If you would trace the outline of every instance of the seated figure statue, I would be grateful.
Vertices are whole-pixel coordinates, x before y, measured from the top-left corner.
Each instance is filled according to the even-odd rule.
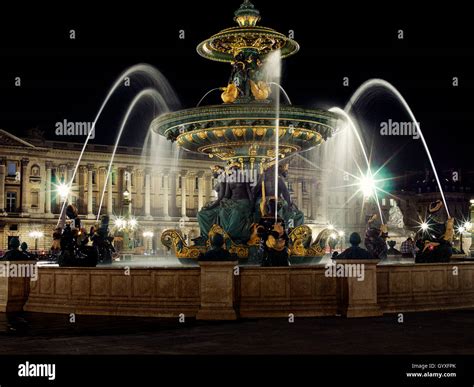
[[[446,222],[441,221],[439,212],[443,206],[443,201],[437,200],[429,205],[428,211],[429,215],[426,221],[429,227],[427,231],[422,231],[420,250],[417,254],[415,261],[417,263],[425,263],[448,262],[453,252],[452,249],[452,241],[454,234],[453,218],[449,218]]]
[[[23,252],[19,250],[20,244],[20,240],[16,237],[14,237],[10,240],[9,245],[9,249],[5,254],[4,256],[0,258],[1,261],[15,261],[28,260],[30,259],[28,255]]]
[[[236,177],[240,169],[239,163],[231,163],[228,167],[226,179],[227,180],[226,189],[224,197],[220,203],[219,218],[219,224],[225,232],[229,235],[232,240],[238,244],[242,244],[248,241],[250,234],[250,227],[252,223],[253,216],[252,212],[253,202],[253,198],[250,183]]]
[[[196,245],[204,246],[208,238],[209,231],[214,224],[219,224],[218,220],[220,208],[220,204],[226,193],[225,169],[218,165],[211,167],[213,178],[217,179],[217,183],[214,188],[217,193],[217,199],[204,205],[197,214],[197,218],[200,230],[200,236],[194,239],[193,240]]]
[[[284,220],[288,227],[292,228],[302,225],[304,222],[304,214],[300,211],[292,200],[288,189],[284,179],[288,176],[288,163],[278,165],[278,198],[281,203],[279,207],[278,215]],[[268,201],[269,198],[274,198],[276,194],[275,185],[275,167],[269,167],[261,174],[257,183],[254,189],[253,195],[255,199],[255,223],[259,221],[261,211],[260,210],[262,200]]]
[[[349,243],[350,241],[351,246],[339,254],[333,254],[333,259],[372,259],[377,257],[372,256],[368,251],[360,247],[359,246],[361,242],[361,236],[357,232],[353,232],[350,236]]]

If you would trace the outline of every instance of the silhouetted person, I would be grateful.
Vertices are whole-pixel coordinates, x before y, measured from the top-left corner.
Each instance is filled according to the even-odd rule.
[[[335,257],[332,258],[341,259],[374,259],[374,257],[365,249],[358,247],[361,242],[361,237],[357,232],[353,232],[350,236],[350,239],[349,239],[351,246]]]
[[[27,256],[29,260],[30,259],[34,259],[36,258],[36,254],[33,254],[28,251],[28,244],[26,242],[22,242],[20,246],[20,248],[21,252]]]
[[[10,240],[9,247],[9,249],[5,254],[4,256],[0,258],[0,260],[6,261],[25,260],[29,260],[29,256],[21,251],[19,250],[20,244],[20,240],[16,237],[15,237]]]
[[[402,257],[409,258],[414,258],[416,254],[416,248],[415,243],[410,236],[401,244],[401,249]]]
[[[237,260],[237,257],[229,252],[229,251],[224,249],[224,239],[223,235],[217,233],[212,237],[211,242],[211,248],[205,253],[199,256],[198,260],[203,261],[232,261]]]

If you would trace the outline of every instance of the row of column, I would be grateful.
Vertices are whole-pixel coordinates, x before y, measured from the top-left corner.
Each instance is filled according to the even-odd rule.
[[[79,168],[79,173],[83,174],[83,181],[87,181],[87,200],[86,204],[87,214],[87,218],[95,218],[93,204],[93,180],[94,164],[88,164]],[[144,214],[146,218],[152,219],[151,212],[152,168],[145,168],[144,173],[145,184],[144,207]],[[170,189],[169,178],[171,173],[169,169],[163,170],[162,203],[162,210],[164,219],[171,219],[169,211],[169,199]],[[53,163],[50,161],[46,161],[46,185],[45,189],[46,195],[45,200],[46,202],[45,211],[47,215],[51,215],[51,192],[53,191],[52,182],[52,175]],[[205,202],[206,196],[210,195],[209,187],[206,184],[206,175],[202,170],[195,175],[198,179],[198,209],[201,209]],[[186,180],[188,176],[188,170],[180,170],[179,175],[182,180],[181,189],[181,217],[187,219],[187,187]],[[128,191],[130,195],[130,205],[129,210],[131,214],[132,188],[132,184],[131,176],[134,171],[133,167],[125,167],[121,179],[121,186]],[[107,194],[106,199],[106,207],[108,216],[113,214],[113,191],[112,176],[108,177],[106,190]],[[105,180],[107,169],[103,168],[99,168],[102,184],[99,185],[99,199],[102,194],[103,185]],[[71,181],[74,169],[74,165],[67,164],[67,181]],[[122,200],[122,191],[119,187],[118,191],[120,200]],[[0,167],[0,179],[5,170],[4,165],[2,170]],[[0,189],[0,196],[3,194]]]
[[[87,181],[87,200],[86,205],[88,218],[94,218],[93,197],[93,178],[94,164],[88,164],[79,169],[79,173],[83,173],[83,182]],[[210,175],[202,171],[191,175],[198,179],[198,210],[202,208],[209,196],[212,189]],[[45,212],[47,217],[52,216],[51,197],[54,187],[52,187],[52,177],[53,161],[46,161]],[[171,173],[170,169],[165,169],[162,173],[163,179],[162,192],[162,210],[164,219],[170,219],[169,204],[170,185],[169,180]],[[151,168],[145,168],[144,173],[145,184],[144,207],[145,218],[152,219],[151,210],[152,172]],[[27,214],[29,197],[26,181],[27,169],[29,162],[28,158],[22,158],[21,163],[22,187],[21,192],[21,211]],[[181,170],[177,173],[181,179],[181,217],[187,220],[187,178],[190,173],[186,170]],[[312,180],[308,215],[312,218],[316,217],[316,212],[321,203],[317,203],[316,183]],[[106,190],[107,194],[105,204],[108,216],[113,214],[113,193],[112,176],[108,177]],[[5,187],[6,167],[0,159],[0,208],[5,204]],[[131,175],[134,171],[133,167],[123,168],[125,178],[122,179],[122,186],[132,195]],[[296,180],[296,203],[299,209],[303,209],[303,180]],[[72,179],[74,168],[73,162],[61,167],[68,181]],[[102,167],[98,169],[101,174],[101,183],[99,187],[99,194],[101,196],[107,169]],[[121,189],[119,188],[119,198],[121,201]],[[85,194],[83,187],[81,194]]]

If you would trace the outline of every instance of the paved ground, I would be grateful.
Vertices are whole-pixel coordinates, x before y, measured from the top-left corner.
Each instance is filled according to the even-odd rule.
[[[70,324],[66,315],[37,314],[8,315],[0,314],[0,354],[196,354],[395,354],[474,354],[474,310],[461,311],[412,313],[405,314],[403,324],[397,323],[397,315],[389,315],[379,318],[347,319],[338,317],[318,318],[299,318],[293,324],[284,319],[245,320],[226,323],[211,323],[189,320],[183,325],[171,320],[140,318],[77,316],[76,323]]]

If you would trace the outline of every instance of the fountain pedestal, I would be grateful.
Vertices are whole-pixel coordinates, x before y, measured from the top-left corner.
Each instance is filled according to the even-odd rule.
[[[30,284],[30,277],[26,276],[11,276],[7,273],[3,272],[0,276],[0,313],[13,312],[21,312],[29,296]],[[0,264],[4,265],[4,271],[11,266],[21,267],[25,267],[36,264],[36,261],[2,261]]]
[[[235,290],[235,283],[234,268],[238,263],[238,261],[207,261],[205,262],[199,262],[201,272],[200,277],[200,307],[196,317],[197,320],[237,320],[237,314],[234,308]]]
[[[363,260],[357,259],[355,260],[337,260],[337,264],[350,265],[364,265],[362,270],[364,274],[363,280],[353,276],[338,277],[337,288],[338,312],[344,316],[349,318],[356,317],[367,317],[382,316],[382,312],[377,302],[377,266],[378,260]]]

